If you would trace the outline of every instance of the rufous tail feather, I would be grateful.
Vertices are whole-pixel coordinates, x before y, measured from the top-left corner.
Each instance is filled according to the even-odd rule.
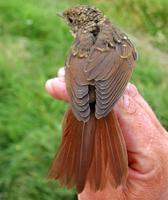
[[[68,187],[76,186],[78,193],[82,192],[87,182],[89,183],[91,188],[95,191],[103,189],[108,182],[110,182],[114,188],[125,183],[127,176],[128,164],[127,153],[122,133],[117,119],[115,115],[114,111],[110,112],[106,117],[100,119],[96,119],[94,113],[92,113],[88,122],[81,122],[76,119],[71,109],[68,109],[65,116],[63,125],[63,129],[62,142],[51,167],[48,177],[52,179],[59,179],[62,184]]]

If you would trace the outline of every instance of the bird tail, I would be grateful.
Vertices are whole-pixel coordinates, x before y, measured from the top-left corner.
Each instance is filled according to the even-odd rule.
[[[68,109],[64,119],[63,128],[62,142],[51,167],[48,177],[50,179],[58,179],[64,185],[68,187],[76,186],[78,193],[82,192],[85,186],[86,182],[90,184],[93,191],[102,190],[106,186],[107,182],[111,183],[113,187],[117,187],[125,182],[127,175],[128,162],[126,149],[125,144],[119,124],[115,115],[113,111],[105,117],[100,119],[96,119],[94,113],[92,113],[88,122],[81,122],[76,119],[71,109]]]

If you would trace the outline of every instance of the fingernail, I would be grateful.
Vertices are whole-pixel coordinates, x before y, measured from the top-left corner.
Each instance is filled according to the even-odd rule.
[[[135,97],[136,96],[138,92],[136,86],[130,83],[129,82],[126,88],[126,92],[125,93],[132,97]]]
[[[54,93],[54,91],[52,83],[53,83],[52,80],[52,79],[48,80],[47,79],[45,86],[46,91],[47,90],[50,95],[53,95]]]
[[[64,83],[64,81],[62,77],[58,78],[49,79],[48,81],[47,81],[45,86],[47,90],[48,90],[50,94],[53,94],[55,92],[55,88],[59,85],[60,87],[60,84]]]
[[[63,67],[59,69],[58,74],[59,77],[64,77],[65,73],[65,69]]]
[[[50,89],[48,90],[50,90],[52,86],[51,83],[52,85],[52,79],[50,79],[46,81],[45,86],[46,90]]]
[[[126,109],[129,108],[130,104],[130,99],[128,95],[124,95],[123,98],[123,105]]]
[[[131,97],[127,95],[123,95],[122,100],[122,104],[121,102],[122,106],[126,112],[131,114],[136,112],[136,107],[135,103]]]

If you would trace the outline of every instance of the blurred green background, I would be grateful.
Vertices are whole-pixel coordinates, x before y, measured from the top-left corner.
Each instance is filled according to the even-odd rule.
[[[61,127],[61,121],[66,107],[65,103],[53,100],[45,91],[44,86],[46,80],[55,76],[59,67],[63,65],[69,48],[73,40],[67,26],[63,21],[56,17],[55,13],[73,5],[80,4],[90,4],[99,7],[110,18],[113,23],[128,33],[134,42],[138,51],[139,57],[132,79],[142,94],[152,107],[164,126],[168,129],[168,38],[168,23],[167,16],[168,0],[162,0],[100,0],[76,1],[60,0],[0,0],[0,200],[71,200],[76,199],[74,190],[66,190],[60,187],[58,183],[54,182],[48,182],[45,178],[54,155],[60,141]]]

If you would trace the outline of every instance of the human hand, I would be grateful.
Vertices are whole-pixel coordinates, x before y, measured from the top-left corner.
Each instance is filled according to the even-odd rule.
[[[87,185],[82,193],[78,195],[79,200],[126,200],[168,200],[168,157],[167,159],[168,151],[168,136],[166,131],[161,125],[157,119],[155,115],[149,106],[146,102],[138,92],[134,85],[130,84],[129,83],[124,94],[120,99],[115,106],[115,113],[116,113],[122,130],[126,144],[128,153],[129,165],[129,170],[127,182],[125,187],[120,187],[117,191],[111,188],[110,184],[102,191],[94,192],[90,190],[89,185]],[[48,93],[56,99],[68,101],[68,96],[66,90],[64,79],[64,70],[62,69],[58,72],[58,77],[47,81],[46,86]]]

